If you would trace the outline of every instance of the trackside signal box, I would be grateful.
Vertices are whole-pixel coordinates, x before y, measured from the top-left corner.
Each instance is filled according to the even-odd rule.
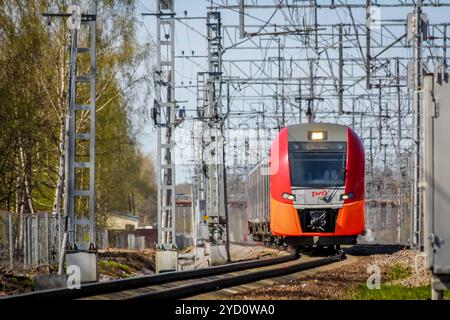
[[[450,289],[450,130],[450,89],[449,74],[441,67],[432,75],[425,76],[423,81],[424,147],[424,167],[423,186],[425,190],[424,197],[424,240],[426,256],[426,267],[433,272],[432,287],[432,299],[442,299],[443,290]]]

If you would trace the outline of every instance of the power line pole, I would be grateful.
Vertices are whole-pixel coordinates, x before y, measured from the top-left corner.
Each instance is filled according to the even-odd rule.
[[[344,96],[343,98],[344,91],[344,87],[343,83],[344,79],[344,74],[343,70],[344,66],[344,60],[343,51],[344,53],[343,44],[343,26],[341,23],[339,26],[339,86],[338,91],[339,105],[339,109],[338,111],[339,115],[343,115],[344,111]]]
[[[195,154],[196,154],[196,166],[197,185],[195,185],[196,193],[195,197],[196,207],[196,212],[195,212],[197,221],[195,227],[196,231],[195,259],[203,259],[205,256],[207,243],[209,239],[208,230],[206,206],[206,198],[208,186],[207,180],[208,176],[207,164],[205,160],[204,143],[204,137],[206,129],[206,124],[204,121],[208,100],[207,99],[207,73],[202,72],[197,74],[197,116],[201,124],[201,131],[197,139]]]
[[[208,173],[207,180],[208,190],[206,199],[208,220],[209,237],[211,248],[210,257],[212,266],[222,264],[230,260],[229,253],[229,245],[228,241],[229,237],[227,213],[227,198],[225,176],[226,172],[225,168],[223,124],[223,109],[221,100],[222,90],[222,28],[221,15],[219,11],[208,11],[207,16],[208,65],[207,84],[207,102],[203,130],[209,133],[205,146],[206,157],[208,161]]]
[[[156,273],[178,270],[178,257],[175,228],[176,206],[175,151],[174,132],[176,124],[175,113],[176,106],[175,95],[175,49],[174,45],[175,23],[174,0],[156,0],[156,14],[142,14],[145,16],[156,15],[157,43],[157,57],[156,69],[154,73],[155,95],[154,111],[156,114],[157,136],[157,179],[158,193],[157,197],[158,205],[157,211],[158,219],[158,240],[156,256]]]
[[[366,0],[366,21],[367,25],[366,30],[366,59],[365,63],[366,75],[366,89],[369,90],[371,89],[371,66],[372,62],[371,51],[371,31],[372,23],[371,18],[372,20],[371,13],[371,0]]]
[[[246,34],[245,29],[245,0],[239,0],[239,15],[240,33],[240,39],[245,38]]]
[[[421,238],[422,204],[420,185],[421,173],[421,101],[422,63],[422,0],[417,0],[415,8],[414,35],[414,75],[415,79],[414,84],[414,106],[413,110],[414,114],[414,148],[413,153],[414,157],[413,168],[414,166],[413,181],[413,234],[412,243],[415,248],[419,250],[421,249]]]
[[[97,67],[96,56],[96,2],[93,7],[93,14],[82,21],[82,25],[88,25],[90,29],[90,48],[78,48],[76,43],[77,31],[74,29],[74,39],[71,58],[72,63],[70,117],[69,128],[70,132],[69,155],[69,173],[71,178],[69,180],[69,189],[70,213],[72,224],[72,243],[82,242],[86,235],[81,231],[88,225],[89,244],[95,244],[95,224],[94,220],[95,200],[95,137],[96,93],[96,71]],[[76,73],[76,61],[78,54],[90,53],[90,69],[87,75],[79,76]],[[88,83],[90,95],[88,105],[81,105],[77,104],[77,89],[75,85],[79,83]],[[78,133],[76,129],[78,112],[85,112],[89,113],[90,118],[89,133]],[[89,190],[82,190],[76,188],[76,173],[85,169],[89,170]],[[89,141],[89,162],[83,162],[77,158],[76,151],[79,146],[84,141]],[[89,203],[88,219],[82,217],[81,212],[78,212],[76,205],[77,200],[82,201],[87,195]]]
[[[64,14],[58,13],[48,13],[42,14],[49,19],[53,17],[69,18],[68,24],[71,31],[71,46],[69,76],[69,107],[66,138],[65,177],[65,230],[61,247],[58,273],[62,274],[66,258],[68,265],[78,265],[81,269],[81,282],[97,281],[97,253],[95,231],[95,153],[96,77],[97,64],[96,55],[96,31],[97,1],[94,1],[88,14],[81,14],[81,10],[76,1],[72,0],[68,13]],[[78,75],[78,57],[82,54],[90,54],[88,73],[82,75]],[[88,26],[88,47],[79,47],[78,39],[81,26]],[[89,89],[88,104],[82,104],[77,93],[78,86],[87,85]],[[82,116],[89,121],[88,131],[77,130],[78,121]],[[82,181],[88,181],[88,189],[86,189]],[[83,263],[87,259],[96,263]],[[94,266],[94,270],[85,266]]]
[[[285,90],[284,81],[284,76],[283,74],[284,72],[282,64],[281,50],[281,40],[279,37],[278,40],[278,82],[281,82],[281,106],[282,110],[281,111],[282,115],[282,119],[281,126],[283,129],[286,125],[285,106],[285,93],[284,88]],[[278,100],[278,91],[277,93],[277,102]]]
[[[301,90],[302,86],[301,81],[299,81],[298,84],[298,97],[295,98],[296,102],[298,102],[299,116],[299,124],[302,123],[302,88]],[[264,118],[264,113],[263,116]]]
[[[400,153],[402,134],[402,120],[401,99],[400,78],[400,63],[398,57],[396,60],[396,85],[397,105],[397,118],[398,116],[397,122],[398,120],[397,127],[397,133],[398,149]]]

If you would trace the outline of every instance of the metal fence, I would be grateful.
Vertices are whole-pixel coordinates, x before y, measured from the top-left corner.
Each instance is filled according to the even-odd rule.
[[[55,214],[43,212],[44,213],[18,215],[13,213],[0,211],[0,267],[7,267],[15,270],[28,269],[38,267],[45,267],[57,264],[59,259],[62,239],[62,222]],[[140,250],[148,248],[154,248],[156,240],[156,230],[135,230],[131,231],[123,230],[108,230],[100,227],[96,229],[96,244],[98,249],[119,248],[135,250]]]
[[[11,253],[13,252],[14,248],[14,243],[12,239],[12,223],[11,218],[12,220],[12,214],[0,212],[0,266],[6,264],[11,268],[13,268],[14,261],[14,257]]]
[[[58,262],[61,235],[59,232],[59,219],[54,215],[49,215],[47,212],[42,214],[28,215],[24,216],[24,230],[23,255],[24,267],[33,266],[50,265]]]
[[[50,213],[26,214],[20,216],[9,212],[0,212],[0,266],[8,267],[11,269],[27,269],[42,266],[50,266],[58,263],[60,253],[62,234],[62,223],[56,215]],[[108,235],[107,230],[99,229],[96,234],[98,249],[108,249]]]
[[[49,266],[57,262],[59,255],[60,242],[59,223],[59,219],[54,215],[47,213],[17,215],[9,212],[0,212],[0,265],[15,269],[20,267],[27,268],[39,266]]]
[[[411,227],[411,222],[410,207],[400,203],[399,201],[385,200],[379,200],[377,201],[369,201],[366,205],[366,226],[367,233],[364,238],[364,242],[382,244],[393,244],[406,245],[410,243]]]
[[[382,244],[393,244],[406,245],[410,244],[411,239],[412,223],[411,215],[412,211],[411,202],[411,184],[407,177],[400,178],[379,176],[377,180],[369,180],[369,185],[366,202],[366,227],[367,233],[364,239],[365,242]]]

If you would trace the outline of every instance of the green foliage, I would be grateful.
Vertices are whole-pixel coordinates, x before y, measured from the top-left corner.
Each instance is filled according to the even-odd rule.
[[[398,280],[405,279],[412,275],[412,271],[410,267],[406,267],[401,264],[396,264],[394,265],[389,267],[385,279],[388,281],[393,281]]]
[[[0,4],[0,210],[21,212],[40,211],[53,211],[56,201],[56,192],[60,177],[61,143],[64,131],[64,121],[68,106],[68,69],[70,42],[70,34],[64,19],[53,19],[50,27],[40,13],[48,11],[66,12],[66,1],[60,0],[11,0]],[[153,167],[150,159],[140,153],[136,140],[136,134],[142,130],[142,125],[147,119],[147,102],[141,93],[149,92],[150,82],[144,68],[150,52],[148,44],[141,45],[136,38],[137,13],[134,0],[102,0],[98,6],[97,48],[96,177],[96,205],[97,221],[100,225],[104,224],[107,214],[114,211],[128,211],[130,194],[135,197],[137,213],[145,217],[155,213],[151,201],[155,196]],[[78,72],[82,74],[89,70],[88,55],[79,55]],[[78,90],[79,100],[86,102],[88,98],[88,90],[82,86]],[[84,114],[78,118],[77,128],[84,128],[89,124]],[[87,39],[80,30],[79,42],[81,47]],[[80,1],[80,6],[88,8],[88,1]],[[82,153],[87,151],[80,147],[77,152]]]
[[[101,274],[110,276],[116,278],[128,278],[134,275],[133,271],[131,270],[129,266],[113,261],[99,261],[98,263],[99,273]]]
[[[368,289],[366,285],[361,285],[351,294],[351,298],[357,300],[422,300],[431,299],[431,285],[424,286],[414,287],[406,287],[398,285],[381,285],[381,289]],[[450,297],[450,291],[445,291],[445,297]]]

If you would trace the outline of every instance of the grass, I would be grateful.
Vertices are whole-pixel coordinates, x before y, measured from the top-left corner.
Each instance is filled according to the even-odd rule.
[[[407,287],[396,284],[381,284],[381,289],[369,289],[366,284],[361,284],[355,289],[350,290],[348,293],[350,298],[356,300],[424,300],[431,299],[431,285],[427,285],[414,287]],[[401,264],[396,264],[388,267],[383,276],[383,281],[390,282],[405,279],[413,275],[412,269]],[[444,297],[450,298],[450,291],[444,291]]]
[[[396,264],[394,265],[389,267],[387,271],[385,276],[385,280],[390,281],[400,280],[405,279],[411,276],[412,274],[412,270],[410,267],[406,267],[400,264]]]
[[[12,284],[17,285],[28,287],[33,287],[35,286],[34,281],[32,278],[22,277],[19,278],[14,276],[8,279]]]
[[[118,277],[125,278],[131,277],[133,275],[133,271],[131,270],[129,266],[113,261],[99,261],[98,265],[99,269],[99,273],[106,274]]]
[[[360,285],[356,290],[351,293],[351,298],[355,300],[424,300],[431,299],[431,287],[430,285],[415,287],[406,287],[398,285],[381,285],[381,289],[368,289],[366,285]],[[444,291],[444,297],[450,298],[450,291]]]

